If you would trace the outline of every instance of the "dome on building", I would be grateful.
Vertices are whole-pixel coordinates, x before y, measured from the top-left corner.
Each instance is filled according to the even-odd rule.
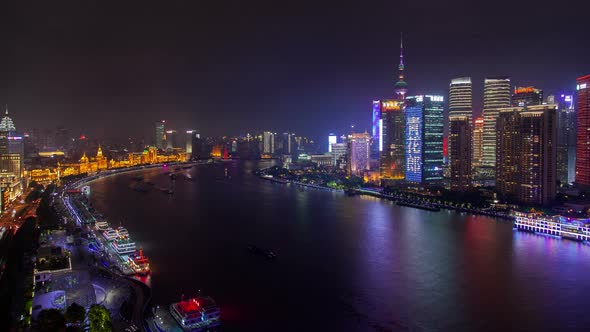
[[[8,115],[8,111],[6,108],[6,112],[4,118],[3,116],[0,122],[0,131],[16,131],[13,121]]]

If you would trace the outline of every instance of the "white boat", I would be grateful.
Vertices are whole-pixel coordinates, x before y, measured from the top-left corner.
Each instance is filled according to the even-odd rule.
[[[108,222],[102,221],[100,222],[96,222],[95,225],[96,229],[100,231],[104,231],[104,230],[108,229],[109,225]]]
[[[188,300],[184,300],[170,305],[170,312],[184,331],[198,331],[221,325],[220,316],[220,311],[214,300],[210,297],[197,297]]]
[[[106,240],[111,241],[117,238],[118,236],[118,232],[110,227],[105,230],[102,233]]]
[[[530,212],[520,212],[516,211],[512,213],[515,218],[515,227],[517,230],[531,232],[544,235],[555,236],[580,241],[586,241],[590,240],[590,218],[573,217],[557,215],[550,216],[534,210]]]
[[[116,239],[111,243],[111,246],[119,256],[127,255],[135,253],[136,249],[136,244],[128,237],[120,237]]]

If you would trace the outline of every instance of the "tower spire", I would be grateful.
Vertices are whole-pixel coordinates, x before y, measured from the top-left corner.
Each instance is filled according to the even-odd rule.
[[[400,60],[398,70],[399,68],[399,73],[398,80],[395,84],[395,92],[398,98],[398,100],[403,100],[405,99],[405,95],[407,92],[407,84],[404,79],[403,46],[403,33],[400,32]]]

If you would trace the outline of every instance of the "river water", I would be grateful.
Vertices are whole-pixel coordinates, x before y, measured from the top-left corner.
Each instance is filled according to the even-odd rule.
[[[132,190],[130,186],[139,174],[159,187],[170,187],[169,177],[164,173],[173,169],[160,168],[102,178],[91,183],[91,198],[96,208],[114,224],[122,223],[151,259],[152,273],[149,281],[153,289],[153,303],[166,304],[179,300],[182,294],[194,296],[199,290],[214,297],[222,309],[223,331],[565,331],[590,330],[590,245],[514,231],[509,222],[488,217],[467,215],[449,211],[433,212],[398,206],[391,202],[369,197],[349,197],[343,194],[274,183],[258,179],[251,171],[270,166],[272,162],[233,161],[214,165],[204,165],[181,171],[175,184],[175,195],[168,195],[155,188],[145,193]],[[249,253],[246,248],[249,243],[272,249],[279,253],[275,262]]]

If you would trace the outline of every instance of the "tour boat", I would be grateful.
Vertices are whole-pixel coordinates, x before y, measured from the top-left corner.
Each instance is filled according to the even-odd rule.
[[[190,299],[181,301],[170,305],[170,312],[184,331],[199,331],[221,325],[220,316],[220,310],[213,299],[210,297],[196,297]]]
[[[515,228],[520,231],[526,231],[540,234],[560,237],[578,241],[586,241],[590,240],[590,218],[572,217],[556,215],[550,216],[534,210],[530,212],[525,212],[515,211],[512,213],[515,218]]]
[[[118,235],[117,231],[109,227],[107,229],[102,232],[104,233],[102,233],[106,240],[111,241],[117,238],[118,236]]]
[[[128,236],[126,237],[119,237],[112,242],[111,245],[112,247],[119,256],[128,255],[136,252],[136,245]]]
[[[128,260],[129,266],[137,273],[141,275],[145,275],[149,273],[150,271],[149,262],[148,257],[147,257],[143,255],[143,251],[141,248],[139,251],[134,254],[130,255],[129,254]]]

